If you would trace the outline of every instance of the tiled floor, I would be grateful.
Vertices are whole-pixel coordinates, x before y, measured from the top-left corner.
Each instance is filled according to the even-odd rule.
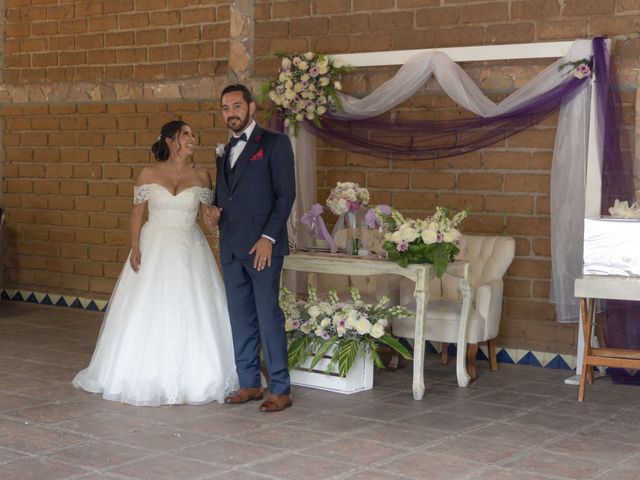
[[[322,479],[480,479],[485,480],[596,479],[637,480],[640,476],[640,387],[613,385],[605,378],[588,388],[586,403],[576,403],[577,388],[562,384],[568,372],[531,367],[502,365],[498,373],[490,373],[485,362],[480,362],[478,380],[466,389],[456,387],[454,366],[442,367],[430,356],[426,370],[427,392],[422,402],[411,399],[411,367],[376,373],[374,390],[352,396],[294,387],[294,407],[278,414],[260,414],[257,403],[239,406],[218,405],[163,407],[132,407],[114,403],[75,389],[69,383],[75,372],[87,364],[99,329],[102,314],[58,307],[49,307],[17,302],[1,302],[0,307],[0,476],[1,480],[116,479]]]

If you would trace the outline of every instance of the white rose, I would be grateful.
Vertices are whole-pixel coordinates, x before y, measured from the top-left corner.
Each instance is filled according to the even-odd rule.
[[[284,68],[289,68],[291,65],[291,61],[290,59],[285,57],[285,58],[282,59],[281,66]]]
[[[334,86],[335,90],[341,90],[342,86],[341,87],[341,83],[340,81],[336,81],[335,83],[334,81]]]
[[[304,119],[304,115],[300,113],[296,114],[296,117],[295,117],[297,121],[302,121]]]
[[[433,230],[429,229],[425,230],[423,230],[422,233],[421,237],[423,242],[428,245],[428,244],[432,244],[437,242],[437,232]]]
[[[307,62],[303,61],[301,61],[298,65],[298,67],[299,69],[304,71],[308,69],[309,67]]]
[[[299,92],[303,90],[303,87],[301,83],[296,83],[293,88],[294,92]]]
[[[300,329],[304,334],[308,334],[312,331],[313,327],[313,326],[307,323],[304,323],[300,328]]]
[[[284,94],[285,98],[289,100],[293,100],[294,99],[296,95],[294,91],[290,89],[286,89]]]
[[[319,307],[315,305],[312,306],[307,309],[309,310],[307,310],[310,317],[314,318],[318,317],[321,313],[321,311]]]
[[[348,208],[348,204],[346,199],[342,198],[338,200],[337,205],[339,210],[342,211],[346,212]]]
[[[309,60],[313,59],[314,55],[314,53],[312,52],[306,52],[304,55],[307,60]]]
[[[397,244],[399,244],[402,240],[402,236],[399,230],[394,232],[386,235],[384,239],[389,240]],[[389,238],[386,237],[389,236]]]
[[[319,115],[324,115],[322,114],[326,113],[326,108],[322,106],[319,106],[317,109],[318,116]]]
[[[331,322],[330,318],[326,317],[324,318],[323,318],[320,324],[320,328],[321,327],[324,329],[330,325],[331,323]]]
[[[301,76],[301,80],[304,82],[308,82],[310,79],[311,78],[309,74],[306,73]]]
[[[318,337],[322,337],[322,335],[324,332],[324,330],[320,327],[318,327],[314,332],[314,334]]]
[[[412,227],[408,224],[404,224],[399,228],[398,232],[400,236],[400,240],[406,241],[410,243],[414,241],[418,236],[417,230]]]
[[[285,88],[287,89],[291,89],[293,86],[293,81],[289,79],[285,82]]]
[[[336,68],[340,68],[343,67],[344,63],[340,60],[338,59],[333,62],[333,66]]]
[[[319,84],[322,86],[327,86],[329,84],[330,80],[326,77],[321,77],[319,81]]]
[[[377,323],[371,327],[370,334],[373,338],[378,338],[382,337],[385,333],[385,330],[383,326],[379,322]]]
[[[461,234],[457,229],[453,228],[444,233],[443,238],[444,242],[451,243],[456,241],[460,239],[461,235]]]
[[[370,333],[372,326],[368,319],[364,318],[360,318],[357,322],[355,327],[358,334],[363,335]]]
[[[341,337],[345,335],[347,331],[348,330],[344,327],[338,327],[337,326],[336,331],[339,337]]]
[[[322,75],[326,74],[328,71],[328,64],[326,63],[318,63],[317,66],[319,73]]]

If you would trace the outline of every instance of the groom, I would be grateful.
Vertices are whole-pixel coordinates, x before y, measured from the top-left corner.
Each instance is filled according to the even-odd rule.
[[[270,376],[269,395],[260,406],[262,412],[280,411],[292,405],[284,315],[279,305],[280,278],[284,257],[289,253],[287,227],[287,222],[295,197],[295,177],[293,151],[288,137],[280,133],[262,128],[252,119],[257,107],[247,87],[237,84],[227,86],[221,93],[221,107],[224,120],[233,135],[223,154],[216,159],[217,171],[215,201],[209,215],[209,223],[219,220],[220,236],[220,254],[232,329],[236,367],[239,379],[240,390],[225,399],[225,403],[236,404],[262,399],[260,356],[260,341],[266,366]]]

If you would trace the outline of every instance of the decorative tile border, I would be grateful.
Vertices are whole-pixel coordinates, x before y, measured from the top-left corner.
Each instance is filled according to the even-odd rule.
[[[29,292],[14,290],[8,290],[4,289],[0,291],[0,300],[22,301],[31,303],[83,309],[91,311],[106,311],[107,305],[107,300],[97,300],[71,296],[63,295],[50,294],[38,292]]]
[[[549,352],[542,352],[502,347],[497,347],[497,361],[501,363],[536,366],[537,367],[571,370],[575,369],[577,361],[575,355],[558,354]],[[43,293],[39,292],[30,292],[2,289],[0,293],[0,300],[21,301],[38,304],[58,306],[105,312],[107,307],[107,301],[90,299],[79,297]],[[486,346],[480,345],[477,359],[488,360],[488,351]],[[434,353],[439,353],[440,349],[438,344],[427,342],[427,351]],[[454,357],[456,353],[456,344],[449,344],[449,354]]]

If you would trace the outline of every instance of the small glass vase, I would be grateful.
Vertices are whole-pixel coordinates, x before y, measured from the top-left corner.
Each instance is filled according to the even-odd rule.
[[[346,250],[347,255],[357,255],[361,247],[361,243],[359,233],[357,222],[357,212],[351,212],[351,211],[346,214],[347,231]]]

